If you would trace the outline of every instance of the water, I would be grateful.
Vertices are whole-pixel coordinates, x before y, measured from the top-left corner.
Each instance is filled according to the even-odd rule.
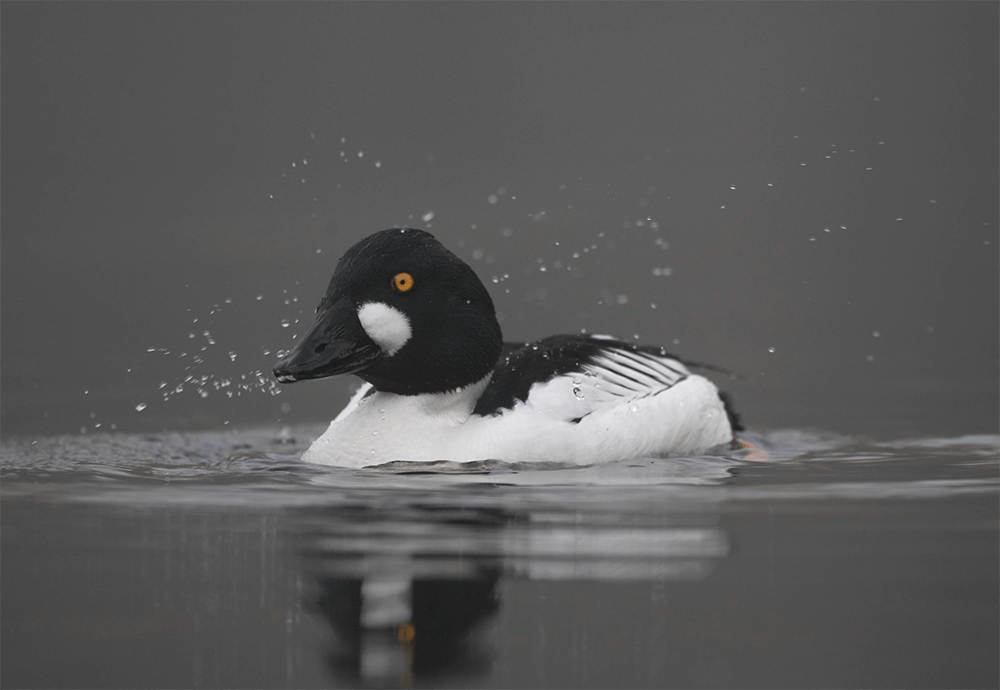
[[[2,327],[0,331],[0,686],[9,687],[553,686],[660,687],[998,687],[998,439],[1000,412],[1000,314],[997,182],[1000,3],[392,3],[226,3],[2,3]],[[428,228],[475,270],[491,291],[506,339],[529,341],[555,333],[611,333],[741,373],[723,382],[751,429],[819,426],[850,436],[803,431],[753,435],[765,454],[628,463],[597,468],[423,467],[424,473],[315,469],[295,460],[319,427],[281,427],[333,418],[358,382],[341,380],[279,388],[269,373],[281,351],[297,342],[342,253],[368,233],[397,225]]]
[[[723,457],[651,459],[588,468],[436,465],[353,471],[304,465],[297,458],[320,426],[138,436],[118,434],[8,439],[2,447],[2,686],[7,687],[569,687],[996,687],[998,680],[998,436],[876,441],[800,430],[746,435],[755,447]]]

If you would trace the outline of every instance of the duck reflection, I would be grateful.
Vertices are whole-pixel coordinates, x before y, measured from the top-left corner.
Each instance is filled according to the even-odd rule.
[[[490,619],[497,610],[496,585],[500,572],[498,567],[467,579],[411,579],[403,561],[388,559],[374,566],[373,575],[362,580],[324,576],[316,579],[317,591],[311,605],[329,624],[335,635],[334,647],[327,659],[335,676],[348,681],[360,680],[366,685],[410,687],[416,678],[436,678],[452,671],[474,676],[486,671],[490,658],[471,634],[474,628]]]
[[[354,685],[400,687],[428,684],[443,678],[468,683],[487,675],[494,657],[502,577],[535,580],[620,581],[699,580],[710,573],[714,561],[728,554],[727,538],[715,525],[690,524],[691,514],[648,512],[626,514],[616,511],[565,512],[557,510],[510,511],[414,505],[371,507],[333,507],[310,511],[301,523],[305,540],[301,548],[309,585],[306,604],[330,626],[334,641],[326,659],[335,680]]]
[[[328,509],[308,516],[308,531],[303,553],[311,587],[306,604],[327,622],[333,634],[333,646],[326,659],[335,678],[348,683],[370,686],[411,687],[417,678],[424,680],[457,674],[471,678],[485,674],[492,657],[484,645],[488,626],[498,609],[497,586],[502,569],[499,560],[474,548],[478,541],[489,541],[502,526],[505,517],[495,511],[438,510],[407,508],[387,509]]]

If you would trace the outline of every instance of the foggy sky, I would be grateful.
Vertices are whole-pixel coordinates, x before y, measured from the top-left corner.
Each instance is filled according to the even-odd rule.
[[[506,338],[523,340],[584,329],[667,346],[686,358],[738,371],[739,380],[722,379],[751,428],[811,426],[849,433],[897,434],[996,431],[998,410],[998,8],[996,3],[4,3],[0,7],[0,173],[2,433],[8,434],[207,427],[330,419],[346,399],[350,379],[296,384],[273,396],[257,379],[306,327],[341,252],[370,232],[401,224],[427,228],[477,270],[494,297]]]

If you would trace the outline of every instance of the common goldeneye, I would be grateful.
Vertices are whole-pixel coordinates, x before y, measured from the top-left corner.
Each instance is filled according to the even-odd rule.
[[[275,365],[274,374],[281,383],[353,373],[366,382],[303,457],[308,462],[357,468],[394,461],[546,461],[584,465],[644,456],[699,453],[732,441],[739,424],[726,399],[708,379],[692,373],[686,364],[657,347],[639,346],[605,336],[557,335],[530,344],[504,344],[491,297],[473,270],[428,233],[417,229],[390,229],[370,235],[350,248],[339,261],[309,332]]]

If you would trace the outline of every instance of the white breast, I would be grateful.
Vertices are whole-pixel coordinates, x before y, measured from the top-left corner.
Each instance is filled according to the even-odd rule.
[[[360,467],[398,460],[473,460],[478,458],[457,456],[451,448],[465,434],[464,430],[476,403],[489,381],[488,377],[464,389],[447,393],[406,396],[382,392],[365,395],[372,388],[367,384],[357,392],[348,405],[331,423],[327,430],[303,455],[303,460],[314,463],[350,467]]]

